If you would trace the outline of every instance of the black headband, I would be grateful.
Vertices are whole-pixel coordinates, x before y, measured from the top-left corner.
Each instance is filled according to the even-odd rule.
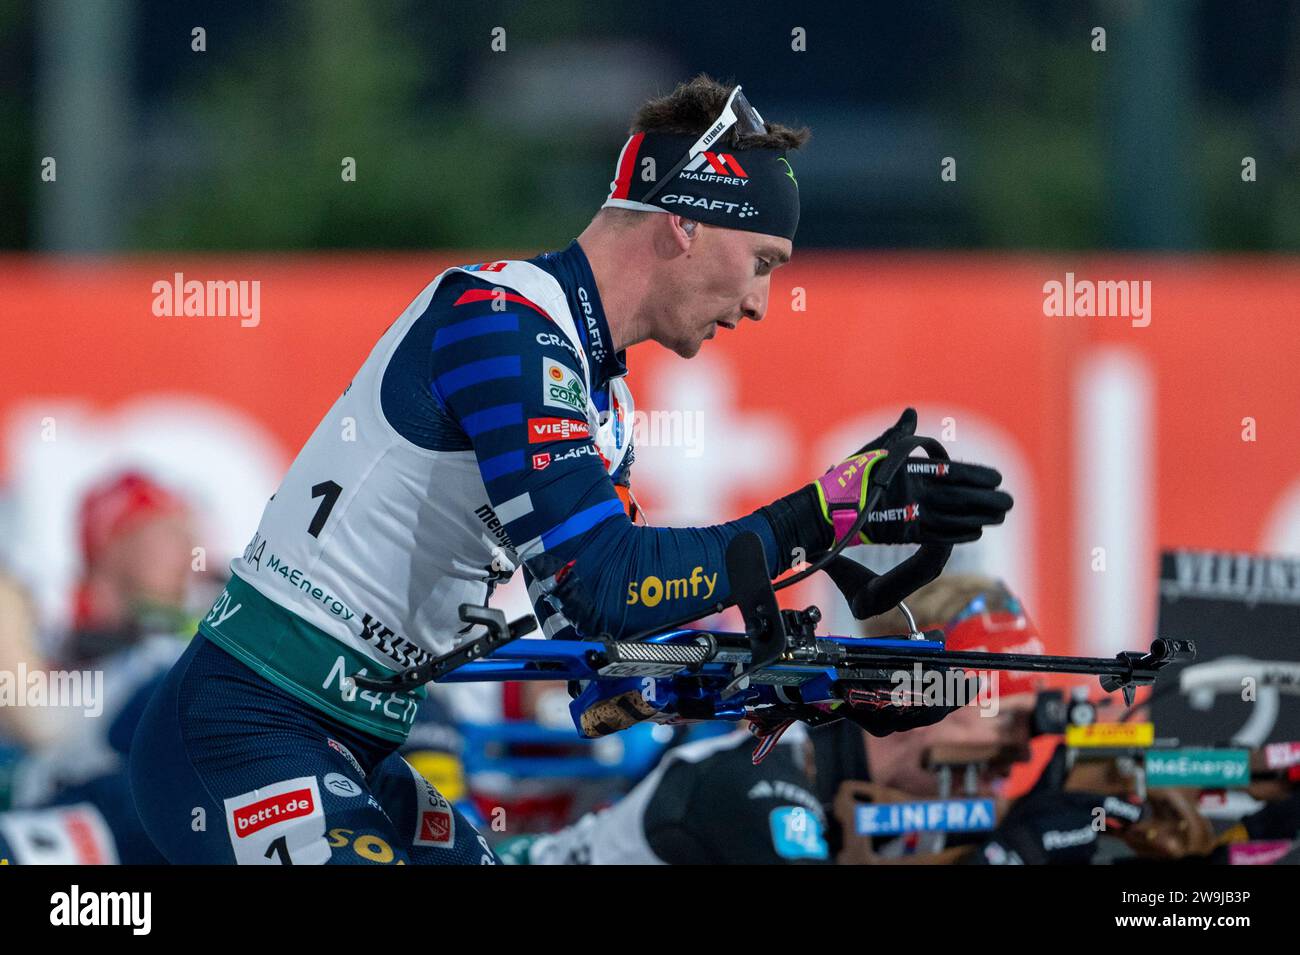
[[[794,239],[799,217],[798,185],[784,150],[771,148],[703,150],[692,154],[692,147],[699,141],[693,136],[649,132],[633,134],[622,149],[616,167],[616,176],[603,206],[675,213],[708,224]]]

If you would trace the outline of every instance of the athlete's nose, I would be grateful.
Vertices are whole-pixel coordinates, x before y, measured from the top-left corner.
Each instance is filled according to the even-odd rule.
[[[760,292],[749,293],[741,302],[741,310],[742,318],[747,318],[756,321],[761,321],[765,315],[767,304],[767,293],[765,289]]]

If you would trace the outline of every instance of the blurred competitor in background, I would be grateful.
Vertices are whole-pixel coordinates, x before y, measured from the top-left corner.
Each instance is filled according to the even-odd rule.
[[[181,654],[197,620],[192,610],[197,601],[210,601],[216,587],[203,588],[208,578],[193,571],[194,514],[179,496],[142,472],[128,471],[106,477],[85,493],[77,515],[84,570],[74,594],[73,626],[58,645],[51,669],[103,672],[102,713],[91,719],[75,710],[48,706],[40,711],[48,736],[31,747],[13,770],[11,800],[14,811],[0,814],[0,854],[17,863],[158,863],[164,861],[142,829],[130,792],[125,760],[139,717],[158,684]]]
[[[701,616],[730,593],[724,557],[729,540],[747,530],[760,536],[773,577],[789,567],[796,552],[813,560],[852,524],[877,456],[869,446],[816,481],[737,521],[704,528],[638,527],[629,489],[633,403],[626,381],[625,348],[650,340],[688,359],[719,332],[765,316],[772,272],[789,259],[799,214],[798,184],[789,158],[808,132],[764,122],[739,91],[700,77],[638,110],[604,208],[568,248],[526,261],[502,261],[452,268],[436,278],[389,328],[292,464],[223,592],[141,722],[131,760],[133,788],[148,833],[173,863],[492,862],[487,842],[396,751],[409,731],[422,692],[357,693],[346,678],[356,673],[387,676],[446,652],[475,633],[459,619],[459,605],[481,603],[522,563],[544,634],[627,634],[693,614]],[[868,524],[872,542],[967,542],[1001,520],[1011,503],[993,469],[956,463],[944,469],[906,468]],[[596,687],[577,718],[584,735],[600,736],[654,715],[634,680],[623,686]]]
[[[1003,799],[1004,784],[1015,765],[1031,760],[1030,739],[1061,728],[1038,725],[1041,679],[1032,673],[994,672],[982,677],[998,681],[993,686],[996,707],[963,706],[942,723],[886,738],[865,735],[834,725],[813,732],[818,754],[818,794],[832,803],[831,838],[841,864],[901,862],[1000,864],[1087,864],[1097,849],[1094,808],[1102,807],[1116,832],[1137,819],[1138,807],[1094,792],[1065,791],[1065,749],[1059,746],[1030,791],[1008,805]],[[946,574],[915,592],[907,602],[921,628],[942,628],[948,648],[955,651],[1042,654],[1046,647],[1018,598],[1000,581],[979,575]],[[1001,804],[996,828],[992,832],[948,833],[914,832],[888,837],[862,836],[855,832],[855,808],[862,803],[889,803],[966,797],[995,797]],[[897,609],[866,621],[865,636],[881,636],[907,630],[907,621]],[[960,792],[942,774],[964,761],[972,771]]]
[[[613,807],[586,816],[573,825],[548,835],[517,837],[498,847],[504,861],[515,864],[731,864],[828,863],[833,861],[826,839],[826,814],[812,788],[814,780],[813,752],[808,733],[801,723],[791,727],[758,765],[752,764],[753,736],[741,729],[689,741],[669,751],[656,768]]]
[[[31,671],[45,666],[44,659],[37,648],[37,630],[35,610],[31,596],[18,581],[0,571],[0,672],[17,673],[22,666]],[[15,706],[0,706],[0,745],[23,748],[41,745],[57,737],[57,723],[39,710]]]

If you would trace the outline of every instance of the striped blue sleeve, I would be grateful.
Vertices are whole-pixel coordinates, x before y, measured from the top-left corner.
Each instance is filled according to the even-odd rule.
[[[633,525],[590,436],[585,412],[587,384],[575,348],[542,309],[513,295],[503,311],[494,311],[489,300],[464,295],[464,281],[441,287],[430,305],[436,320],[428,385],[430,398],[460,430],[474,452],[492,506],[531,575],[530,594],[550,634],[570,621],[586,634],[631,632],[698,611],[701,616],[729,592],[723,559],[728,541],[742,529],[757,531],[767,552],[771,574],[778,573],[775,537],[767,520],[758,513],[724,525],[688,528],[652,528]],[[565,592],[577,595],[567,607],[551,591],[557,570],[574,576]]]

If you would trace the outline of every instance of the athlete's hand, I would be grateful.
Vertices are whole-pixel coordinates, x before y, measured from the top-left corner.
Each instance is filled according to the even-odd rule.
[[[939,722],[960,707],[938,705],[898,707],[892,705],[879,709],[869,709],[857,707],[848,708],[844,716],[874,737],[884,737],[897,733],[928,726]]]
[[[984,526],[1001,523],[1014,500],[999,488],[1002,478],[997,470],[979,465],[936,461],[918,457],[910,461],[885,490],[879,506],[872,511],[860,534],[862,543],[927,543],[956,544],[978,540]],[[897,437],[914,434],[917,414],[910,408],[905,410],[896,425],[814,481],[824,519],[831,524],[837,540],[846,533],[865,504],[870,471],[888,455],[884,447]]]
[[[1211,823],[1202,816],[1197,805],[1199,791],[1188,788],[1152,789],[1147,794],[1151,812],[1147,816],[1124,833],[1123,840],[1141,857],[1161,859],[1178,859],[1209,856],[1215,847],[1216,837]]]
[[[958,671],[963,686],[954,687],[953,701],[925,702],[923,693],[918,689],[906,694],[900,686],[884,692],[864,692],[850,691],[846,705],[842,710],[845,717],[873,736],[880,737],[932,725],[939,722],[968,702],[977,698],[979,687],[979,674]],[[948,667],[936,666],[931,669],[943,675],[943,686],[949,686]]]
[[[1034,787],[1014,804],[988,840],[965,861],[977,864],[1089,864],[1096,852],[1099,831],[1121,832],[1141,816],[1141,807],[1117,796],[1064,790],[1067,749],[1063,744],[1057,748]]]

